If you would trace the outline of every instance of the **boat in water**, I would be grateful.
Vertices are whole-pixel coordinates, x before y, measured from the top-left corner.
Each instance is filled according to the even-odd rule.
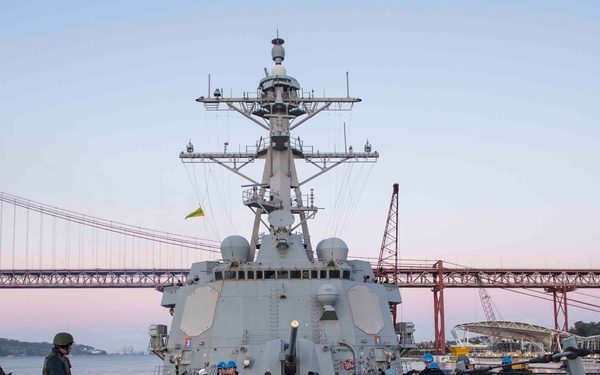
[[[222,260],[192,263],[185,285],[165,286],[161,304],[172,312],[173,319],[169,330],[165,325],[150,326],[150,350],[164,360],[161,374],[199,374],[203,368],[210,374],[217,374],[219,363],[234,361],[240,374],[310,375],[403,373],[401,356],[414,346],[412,323],[395,321],[397,305],[403,302],[397,285],[377,282],[371,264],[363,260],[349,259],[349,246],[341,238],[324,238],[315,245],[309,233],[308,221],[321,209],[315,205],[313,192],[304,196],[299,188],[342,163],[376,162],[379,156],[367,141],[362,152],[357,152],[350,147],[342,152],[315,152],[291,132],[320,113],[328,111],[349,111],[361,99],[348,97],[318,98],[304,92],[296,79],[288,75],[282,63],[285,57],[284,40],[278,37],[272,40],[272,59],[275,64],[259,82],[257,93],[246,93],[241,97],[225,98],[222,90],[216,89],[213,95],[196,99],[208,111],[237,111],[265,133],[244,152],[196,153],[191,141],[180,155],[181,161],[217,163],[249,181],[242,192],[242,201],[254,214],[253,231],[249,237],[234,235],[225,238],[220,246]],[[241,168],[258,160],[264,161],[264,169],[260,178],[245,175]],[[316,173],[306,177],[299,176],[295,164],[298,159],[318,167]]]

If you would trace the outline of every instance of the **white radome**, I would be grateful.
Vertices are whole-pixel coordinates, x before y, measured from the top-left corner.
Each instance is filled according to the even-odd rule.
[[[281,65],[275,65],[272,70],[272,75],[275,76],[286,76],[286,69]]]

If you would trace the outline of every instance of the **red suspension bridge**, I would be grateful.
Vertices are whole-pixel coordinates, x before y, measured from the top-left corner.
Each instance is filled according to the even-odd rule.
[[[53,207],[0,192],[0,288],[153,288],[160,289],[164,286],[187,282],[187,273],[192,262],[203,260],[216,260],[220,254],[218,242],[136,227]],[[577,289],[600,287],[600,269],[515,269],[506,268],[478,269],[445,264],[442,260],[417,263],[381,257],[373,264],[379,280],[396,284],[403,288],[427,288],[433,292],[436,343],[445,343],[444,310],[444,288],[499,288],[519,290],[531,294],[535,288],[552,295],[556,329],[568,330],[568,305],[600,312],[600,306],[567,298],[567,293]],[[393,197],[382,249],[397,242],[397,210]]]

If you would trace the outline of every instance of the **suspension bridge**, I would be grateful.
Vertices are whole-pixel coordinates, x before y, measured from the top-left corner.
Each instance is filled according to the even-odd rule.
[[[218,260],[220,253],[219,242],[132,226],[38,203],[0,191],[0,288],[154,288],[160,290],[165,286],[186,283],[190,263],[203,260]],[[381,258],[372,263],[379,281],[393,283],[405,288],[427,288],[434,293],[434,312],[436,328],[436,342],[444,343],[444,288],[502,288],[530,292],[535,289],[542,289],[544,293],[552,295],[556,329],[568,330],[567,293],[579,289],[600,288],[600,269],[538,269],[512,268],[475,269],[446,263],[440,260],[420,263],[404,261],[389,262]],[[600,306],[582,301],[570,299],[568,305],[600,312]]]

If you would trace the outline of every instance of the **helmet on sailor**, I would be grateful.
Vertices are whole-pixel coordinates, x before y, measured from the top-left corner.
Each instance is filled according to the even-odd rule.
[[[217,369],[226,369],[227,367],[226,363],[224,362],[219,362],[217,366]]]
[[[505,364],[512,364],[512,359],[509,357],[505,357],[503,358],[501,363],[504,365]]]
[[[430,369],[438,369],[440,368],[438,363],[436,362],[431,362],[429,366]]]
[[[230,369],[228,368],[237,368],[237,364],[232,360],[231,360],[227,363],[226,368]]]
[[[434,362],[433,361],[434,359],[432,354],[428,353],[425,353],[423,357],[423,362],[428,363]]]
[[[60,332],[55,335],[53,342],[54,345],[59,346],[68,346],[73,344],[74,340],[73,336],[69,333],[65,332]]]
[[[470,362],[469,358],[465,355],[460,355],[457,359],[456,363],[461,362],[463,362],[466,369],[467,368],[470,366]]]

